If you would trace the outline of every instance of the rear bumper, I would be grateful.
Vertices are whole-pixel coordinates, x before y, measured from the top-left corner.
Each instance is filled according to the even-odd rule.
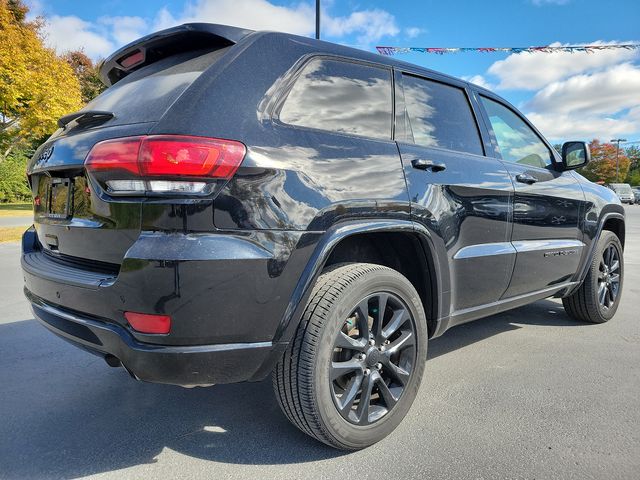
[[[104,357],[112,354],[138,379],[152,382],[186,385],[256,381],[266,378],[286,345],[273,341],[297,281],[310,253],[309,248],[302,250],[295,249],[302,232],[255,232],[241,235],[217,233],[192,235],[188,234],[142,233],[127,252],[118,273],[110,274],[71,264],[43,253],[34,230],[30,228],[23,237],[22,268],[26,295],[31,302],[36,318],[50,330],[79,347]],[[171,316],[171,332],[165,335],[143,334],[132,329],[123,316],[128,311]]]
[[[117,324],[86,317],[45,303],[32,295],[28,295],[36,319],[49,330],[78,347],[102,357],[110,355],[115,356],[135,378],[143,381],[172,384],[187,386],[237,382],[251,380],[274,351],[272,343],[267,342],[188,346],[165,346],[142,343],[133,338],[128,330]]]

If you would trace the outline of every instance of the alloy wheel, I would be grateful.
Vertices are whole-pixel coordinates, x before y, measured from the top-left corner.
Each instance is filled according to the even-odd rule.
[[[353,310],[343,323],[334,343],[330,373],[331,389],[335,406],[343,417],[352,424],[364,426],[375,423],[391,411],[399,400],[409,382],[416,359],[416,330],[414,320],[409,309],[398,297],[390,293],[382,292],[367,296]]]
[[[617,248],[614,244],[609,244],[604,251],[599,265],[598,282],[598,301],[602,310],[606,311],[614,305],[618,296],[620,287],[620,255]]]

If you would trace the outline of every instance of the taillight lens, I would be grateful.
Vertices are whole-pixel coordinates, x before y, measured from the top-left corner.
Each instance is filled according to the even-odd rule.
[[[240,165],[246,153],[246,147],[238,141],[188,136],[178,136],[158,135],[106,140],[95,145],[89,153],[85,161],[86,170],[98,177],[112,193],[205,193],[211,181],[226,180],[232,177]]]
[[[138,175],[140,172],[138,163],[138,159],[141,142],[141,137],[133,137],[129,138],[101,141],[93,147],[89,153],[85,161],[85,165],[88,169],[96,171],[104,171],[123,170]]]

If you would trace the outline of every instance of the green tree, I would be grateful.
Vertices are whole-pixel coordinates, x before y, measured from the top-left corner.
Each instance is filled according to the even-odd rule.
[[[24,146],[19,146],[8,154],[4,161],[0,163],[0,201],[5,202],[14,202],[29,201],[31,198],[31,191],[26,180],[26,169],[28,158],[32,152],[26,150]]]
[[[590,180],[595,182],[616,183],[621,182],[626,178],[629,171],[630,162],[629,158],[625,155],[625,151],[622,148],[617,154],[617,146],[611,143],[600,143],[599,140],[595,139],[590,142],[589,146],[591,151],[591,162],[581,169],[580,173]],[[616,177],[616,165],[618,165],[618,174]]]
[[[634,145],[625,149],[625,154],[629,159],[630,163],[630,167],[629,172],[625,181],[630,184],[635,186],[640,184],[640,147]]]

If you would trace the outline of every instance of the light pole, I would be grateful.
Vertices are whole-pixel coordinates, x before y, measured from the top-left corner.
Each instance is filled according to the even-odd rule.
[[[618,138],[617,139],[613,139],[612,138],[611,143],[615,143],[617,144],[616,151],[616,182],[620,183],[619,182],[619,146],[621,142],[626,142],[626,139]]]
[[[316,32],[315,37],[316,39],[320,39],[320,0],[316,0]]]

